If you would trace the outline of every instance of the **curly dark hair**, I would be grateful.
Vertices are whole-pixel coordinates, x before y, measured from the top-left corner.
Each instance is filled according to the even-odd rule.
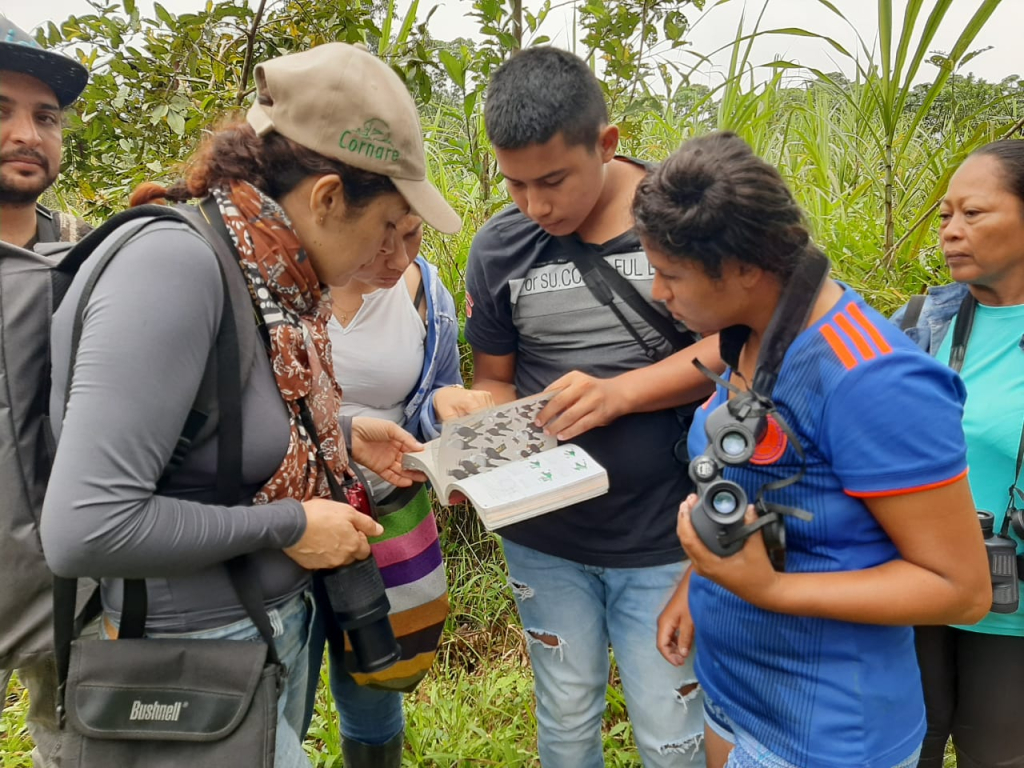
[[[723,261],[733,259],[757,266],[784,279],[792,274],[810,242],[810,236],[801,210],[778,171],[756,155],[742,138],[730,132],[715,132],[686,142],[662,164],[647,175],[638,187],[633,204],[635,226],[641,238],[669,257],[697,261],[711,278],[721,277]]]
[[[1024,204],[1024,140],[1016,139],[1004,139],[989,143],[972,152],[970,156],[991,156],[998,160],[1002,168],[1007,188]]]
[[[208,195],[211,187],[233,180],[247,181],[275,200],[280,200],[308,176],[335,174],[342,179],[345,204],[353,210],[361,209],[377,197],[397,190],[390,177],[362,170],[315,152],[275,132],[260,137],[244,119],[235,118],[208,135],[187,165],[184,177],[167,188],[151,182],[140,185],[132,194],[130,202],[133,206],[164,199],[178,203]]]

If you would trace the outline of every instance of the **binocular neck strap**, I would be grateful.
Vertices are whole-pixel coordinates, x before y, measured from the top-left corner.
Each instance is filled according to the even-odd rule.
[[[828,275],[830,265],[828,259],[815,247],[809,246],[806,253],[786,283],[777,306],[766,330],[759,353],[752,386],[754,391],[766,397],[771,396],[786,353],[794,340],[805,328],[814,305]]]
[[[780,514],[786,514],[808,521],[814,516],[805,511],[780,505],[771,504],[764,499],[766,493],[782,489],[798,482],[804,477],[806,469],[806,456],[800,441],[780,412],[772,405],[769,414],[776,422],[788,439],[800,461],[800,468],[795,474],[765,484],[759,489],[755,505],[760,510],[775,507],[779,509]]]
[[[955,371],[959,374],[962,369],[965,358],[967,345],[972,329],[977,305],[977,301],[969,291],[961,302],[955,321],[948,364]]]
[[[1024,503],[1024,494],[1018,486],[1022,467],[1024,464],[1024,422],[1022,422],[1021,432],[1018,447],[1015,469],[1015,473],[1011,484],[1008,489],[1008,503],[1001,530],[1001,535],[1006,536],[1009,531],[1009,526],[1012,514],[1015,508],[1017,497]]]

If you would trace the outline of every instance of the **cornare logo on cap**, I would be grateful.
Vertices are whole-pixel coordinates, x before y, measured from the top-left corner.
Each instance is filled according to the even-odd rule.
[[[12,28],[7,31],[6,37],[1,41],[8,43],[18,44],[42,50],[41,46],[33,39],[29,38],[23,39],[19,39],[18,32],[16,29]]]
[[[344,150],[378,160],[397,161],[400,157],[398,150],[394,148],[390,137],[391,131],[389,125],[384,121],[378,118],[371,118],[364,123],[362,127],[355,131],[347,130],[342,133],[338,145]]]

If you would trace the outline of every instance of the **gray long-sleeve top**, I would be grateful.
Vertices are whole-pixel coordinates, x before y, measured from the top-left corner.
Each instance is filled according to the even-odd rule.
[[[216,479],[216,436],[194,447],[161,496],[154,493],[197,393],[218,328],[224,301],[216,257],[210,246],[182,223],[155,221],[128,241],[101,276],[87,305],[67,410],[64,403],[74,313],[85,281],[105,249],[103,245],[86,261],[54,318],[52,333],[53,383],[50,404],[58,446],[39,527],[47,562],[58,575],[103,577],[104,608],[116,619],[121,607],[121,578],[146,577],[149,596],[148,632],[184,632],[226,625],[246,617],[221,564],[239,554],[253,554],[266,603],[270,606],[303,590],[310,575],[280,550],[297,542],[306,527],[301,503],[290,499],[260,506],[223,507],[211,504]],[[265,353],[259,349],[243,392],[243,481],[248,499],[279,467],[289,441],[288,418]]]

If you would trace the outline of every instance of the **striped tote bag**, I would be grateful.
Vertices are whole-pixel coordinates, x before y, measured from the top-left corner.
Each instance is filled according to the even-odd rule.
[[[358,684],[380,689],[404,692],[412,692],[429,670],[435,656],[449,609],[446,578],[436,523],[425,485],[411,500],[398,510],[378,515],[377,519],[384,529],[383,535],[370,539],[372,553],[381,572],[390,606],[389,619],[402,652],[399,661],[384,670],[370,674],[351,672],[353,678]],[[346,637],[346,666],[350,671],[354,669],[351,647]]]

